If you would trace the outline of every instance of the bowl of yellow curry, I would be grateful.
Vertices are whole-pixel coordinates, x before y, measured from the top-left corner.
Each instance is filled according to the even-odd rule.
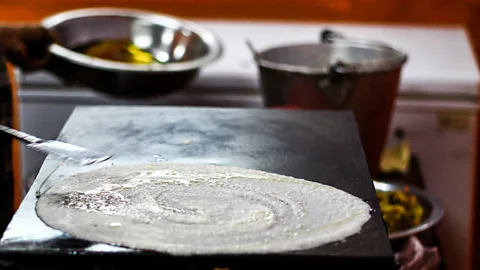
[[[382,214],[382,217],[387,228],[390,240],[404,238],[421,233],[433,227],[440,222],[444,215],[444,211],[440,202],[436,197],[421,189],[407,185],[382,182],[374,181],[374,185],[376,190],[377,196]]]

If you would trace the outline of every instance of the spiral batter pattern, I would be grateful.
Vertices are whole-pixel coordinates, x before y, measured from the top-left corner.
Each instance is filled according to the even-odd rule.
[[[329,186],[281,175],[254,170],[226,166],[156,163],[142,165],[114,166],[72,176],[46,192],[37,202],[37,214],[47,225],[83,239],[128,247],[178,254],[249,253],[279,252],[309,248],[340,240],[359,232],[362,226],[370,219],[369,205],[359,198]]]

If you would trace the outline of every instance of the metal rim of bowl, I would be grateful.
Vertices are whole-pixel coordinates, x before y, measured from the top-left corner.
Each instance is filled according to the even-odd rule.
[[[434,196],[420,189],[413,186],[407,185],[389,183],[374,181],[374,185],[376,190],[384,191],[403,190],[405,186],[408,186],[409,191],[414,194],[427,200],[431,203],[432,208],[429,216],[419,225],[406,230],[390,233],[388,235],[391,240],[403,238],[411,236],[427,230],[435,226],[440,222],[444,215],[444,210],[442,205],[440,201]]]
[[[387,71],[400,67],[407,62],[408,58],[407,53],[400,49],[380,42],[367,40],[355,39],[345,39],[343,40],[337,40],[333,43],[307,43],[283,45],[270,48],[260,52],[255,56],[255,60],[258,65],[267,68],[303,74],[310,74],[317,75],[328,74],[330,71],[330,67],[314,68],[312,67],[287,64],[262,58],[264,54],[274,49],[278,49],[302,46],[336,46],[351,47],[366,48],[376,50],[383,50],[393,52],[393,56],[386,58],[377,60],[363,61],[356,63],[346,63],[347,67],[339,71],[342,73],[369,73]]]
[[[202,57],[191,61],[179,63],[168,63],[164,64],[156,63],[140,65],[110,61],[88,56],[66,48],[57,44],[50,45],[50,52],[54,55],[58,56],[68,61],[84,66],[107,70],[127,71],[138,72],[160,72],[183,71],[198,69],[218,59],[223,54],[223,47],[219,39],[213,32],[202,26],[187,20],[161,13],[153,12],[137,9],[115,8],[86,8],[84,9],[79,9],[58,13],[42,20],[41,25],[46,28],[50,29],[64,22],[74,19],[89,17],[104,16],[111,16],[133,18],[140,18],[145,20],[174,28],[181,27],[185,28],[197,34],[201,37],[202,41],[206,43],[209,49],[208,53]]]

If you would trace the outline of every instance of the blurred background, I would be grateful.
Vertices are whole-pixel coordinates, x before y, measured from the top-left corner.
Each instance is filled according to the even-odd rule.
[[[407,52],[408,59],[401,76],[399,92],[390,125],[387,145],[406,147],[414,156],[423,178],[423,187],[441,200],[445,211],[444,219],[436,228],[446,269],[480,269],[480,186],[478,179],[479,122],[478,97],[479,74],[477,65],[480,54],[480,0],[301,0],[139,0],[135,1],[117,0],[17,0],[0,2],[0,19],[6,23],[37,22],[54,14],[72,9],[109,6],[142,9],[176,16],[193,21],[213,31],[223,44],[223,54],[219,61],[201,70],[199,77],[181,91],[167,97],[134,101],[103,96],[87,87],[62,81],[44,71],[27,74],[16,73],[15,104],[17,112],[17,127],[43,138],[54,139],[76,105],[126,104],[183,105],[237,107],[262,107],[262,96],[259,90],[257,68],[245,42],[248,37],[259,51],[275,45],[292,42],[318,42],[320,31],[328,27],[352,37],[366,38],[388,43]],[[17,208],[40,168],[45,156],[23,149],[16,154],[17,177],[14,184],[13,208]],[[399,165],[396,174],[407,174],[412,167]],[[406,146],[401,144],[406,139],[410,142]]]

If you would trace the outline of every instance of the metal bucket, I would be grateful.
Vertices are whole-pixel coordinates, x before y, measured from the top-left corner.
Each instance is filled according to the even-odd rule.
[[[402,67],[408,56],[403,52],[388,45],[374,41],[345,38],[338,33],[325,29],[321,34],[321,43],[315,44],[303,44],[275,47],[255,54],[255,59],[260,71],[260,80],[265,107],[295,107],[303,109],[353,110],[372,177],[376,176],[382,151],[386,140],[397,94]]]

